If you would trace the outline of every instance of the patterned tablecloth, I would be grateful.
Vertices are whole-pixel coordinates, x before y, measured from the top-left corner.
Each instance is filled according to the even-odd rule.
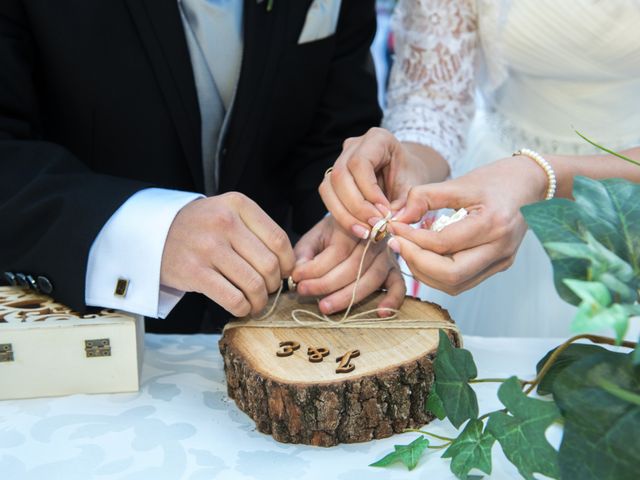
[[[366,466],[392,450],[394,444],[405,444],[414,439],[417,434],[408,433],[377,441],[326,448],[280,444],[267,435],[257,432],[252,421],[227,397],[222,360],[217,347],[218,336],[208,335],[179,336],[147,335],[141,390],[136,394],[99,395],[0,402],[0,478],[10,480],[35,479],[154,479],[325,479],[334,480],[387,479],[453,479],[448,460],[441,459],[439,451],[432,451],[422,459],[416,470],[410,473],[400,465],[389,469],[374,468]],[[503,377],[515,374],[523,378],[531,378],[536,361],[560,342],[552,339],[514,339],[465,337],[465,347],[473,352],[481,377]],[[477,384],[481,413],[498,407],[495,384]],[[516,478],[517,473],[496,445],[492,478]],[[427,428],[436,434],[451,435],[455,429],[447,422],[435,421]],[[548,434],[553,443],[557,443],[560,432],[552,427]]]

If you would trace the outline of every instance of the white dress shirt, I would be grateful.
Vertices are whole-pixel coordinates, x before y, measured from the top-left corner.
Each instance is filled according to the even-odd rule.
[[[86,276],[85,301],[87,305],[119,309],[151,317],[165,318],[185,293],[160,285],[161,260],[167,235],[173,220],[182,207],[203,195],[194,193],[155,188],[150,188],[138,192],[131,197],[111,216],[94,241],[89,254]],[[217,155],[225,118],[232,104],[240,69],[242,53],[242,0],[178,0],[193,67],[202,119],[203,167],[208,192],[215,190],[217,183]],[[120,278],[129,282],[125,296],[115,296],[115,287]]]

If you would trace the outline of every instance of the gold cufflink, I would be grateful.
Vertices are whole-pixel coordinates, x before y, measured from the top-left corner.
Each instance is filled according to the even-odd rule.
[[[128,289],[129,284],[129,280],[120,278],[117,281],[114,293],[115,296],[120,297],[125,297]]]

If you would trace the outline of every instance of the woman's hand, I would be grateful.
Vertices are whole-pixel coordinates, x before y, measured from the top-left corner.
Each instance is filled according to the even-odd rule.
[[[365,135],[345,140],[342,153],[336,161],[330,174],[326,175],[320,186],[319,191],[326,206],[341,227],[362,239],[367,239],[372,225],[389,212],[394,212],[404,205],[409,189],[414,186],[444,179],[448,174],[448,166],[445,160],[432,149],[418,144],[401,143],[389,132],[380,128],[372,128]]]
[[[527,229],[520,207],[543,199],[547,188],[547,178],[543,170],[529,158],[517,157],[505,159],[475,170],[457,179],[441,183],[415,187],[409,194],[406,206],[396,217],[390,228],[394,236],[389,242],[389,246],[403,257],[415,277],[426,284],[450,294],[455,295],[473,287],[494,274],[512,266],[518,248]],[[442,208],[467,208],[469,216],[439,232],[412,228],[408,224],[417,222],[429,211]]]
[[[331,216],[327,216],[302,237],[293,250],[298,261],[291,277],[297,284],[297,293],[307,296],[324,296],[319,305],[320,311],[325,314],[331,314],[346,309],[351,301],[357,273],[365,243],[353,238],[349,233],[338,226]],[[357,289],[355,301],[359,302],[382,287],[386,288],[387,292],[378,305],[379,308],[399,308],[404,299],[406,287],[394,257],[386,250],[385,244],[370,244],[363,266],[362,275]],[[389,316],[390,312],[380,312],[379,316]]]

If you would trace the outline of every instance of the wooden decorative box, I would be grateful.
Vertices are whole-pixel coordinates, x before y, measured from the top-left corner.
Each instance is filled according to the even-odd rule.
[[[20,287],[0,287],[0,399],[12,399],[92,393],[136,392],[139,388],[139,378],[142,361],[144,326],[142,317],[106,309],[96,314],[81,315],[45,296]]]

